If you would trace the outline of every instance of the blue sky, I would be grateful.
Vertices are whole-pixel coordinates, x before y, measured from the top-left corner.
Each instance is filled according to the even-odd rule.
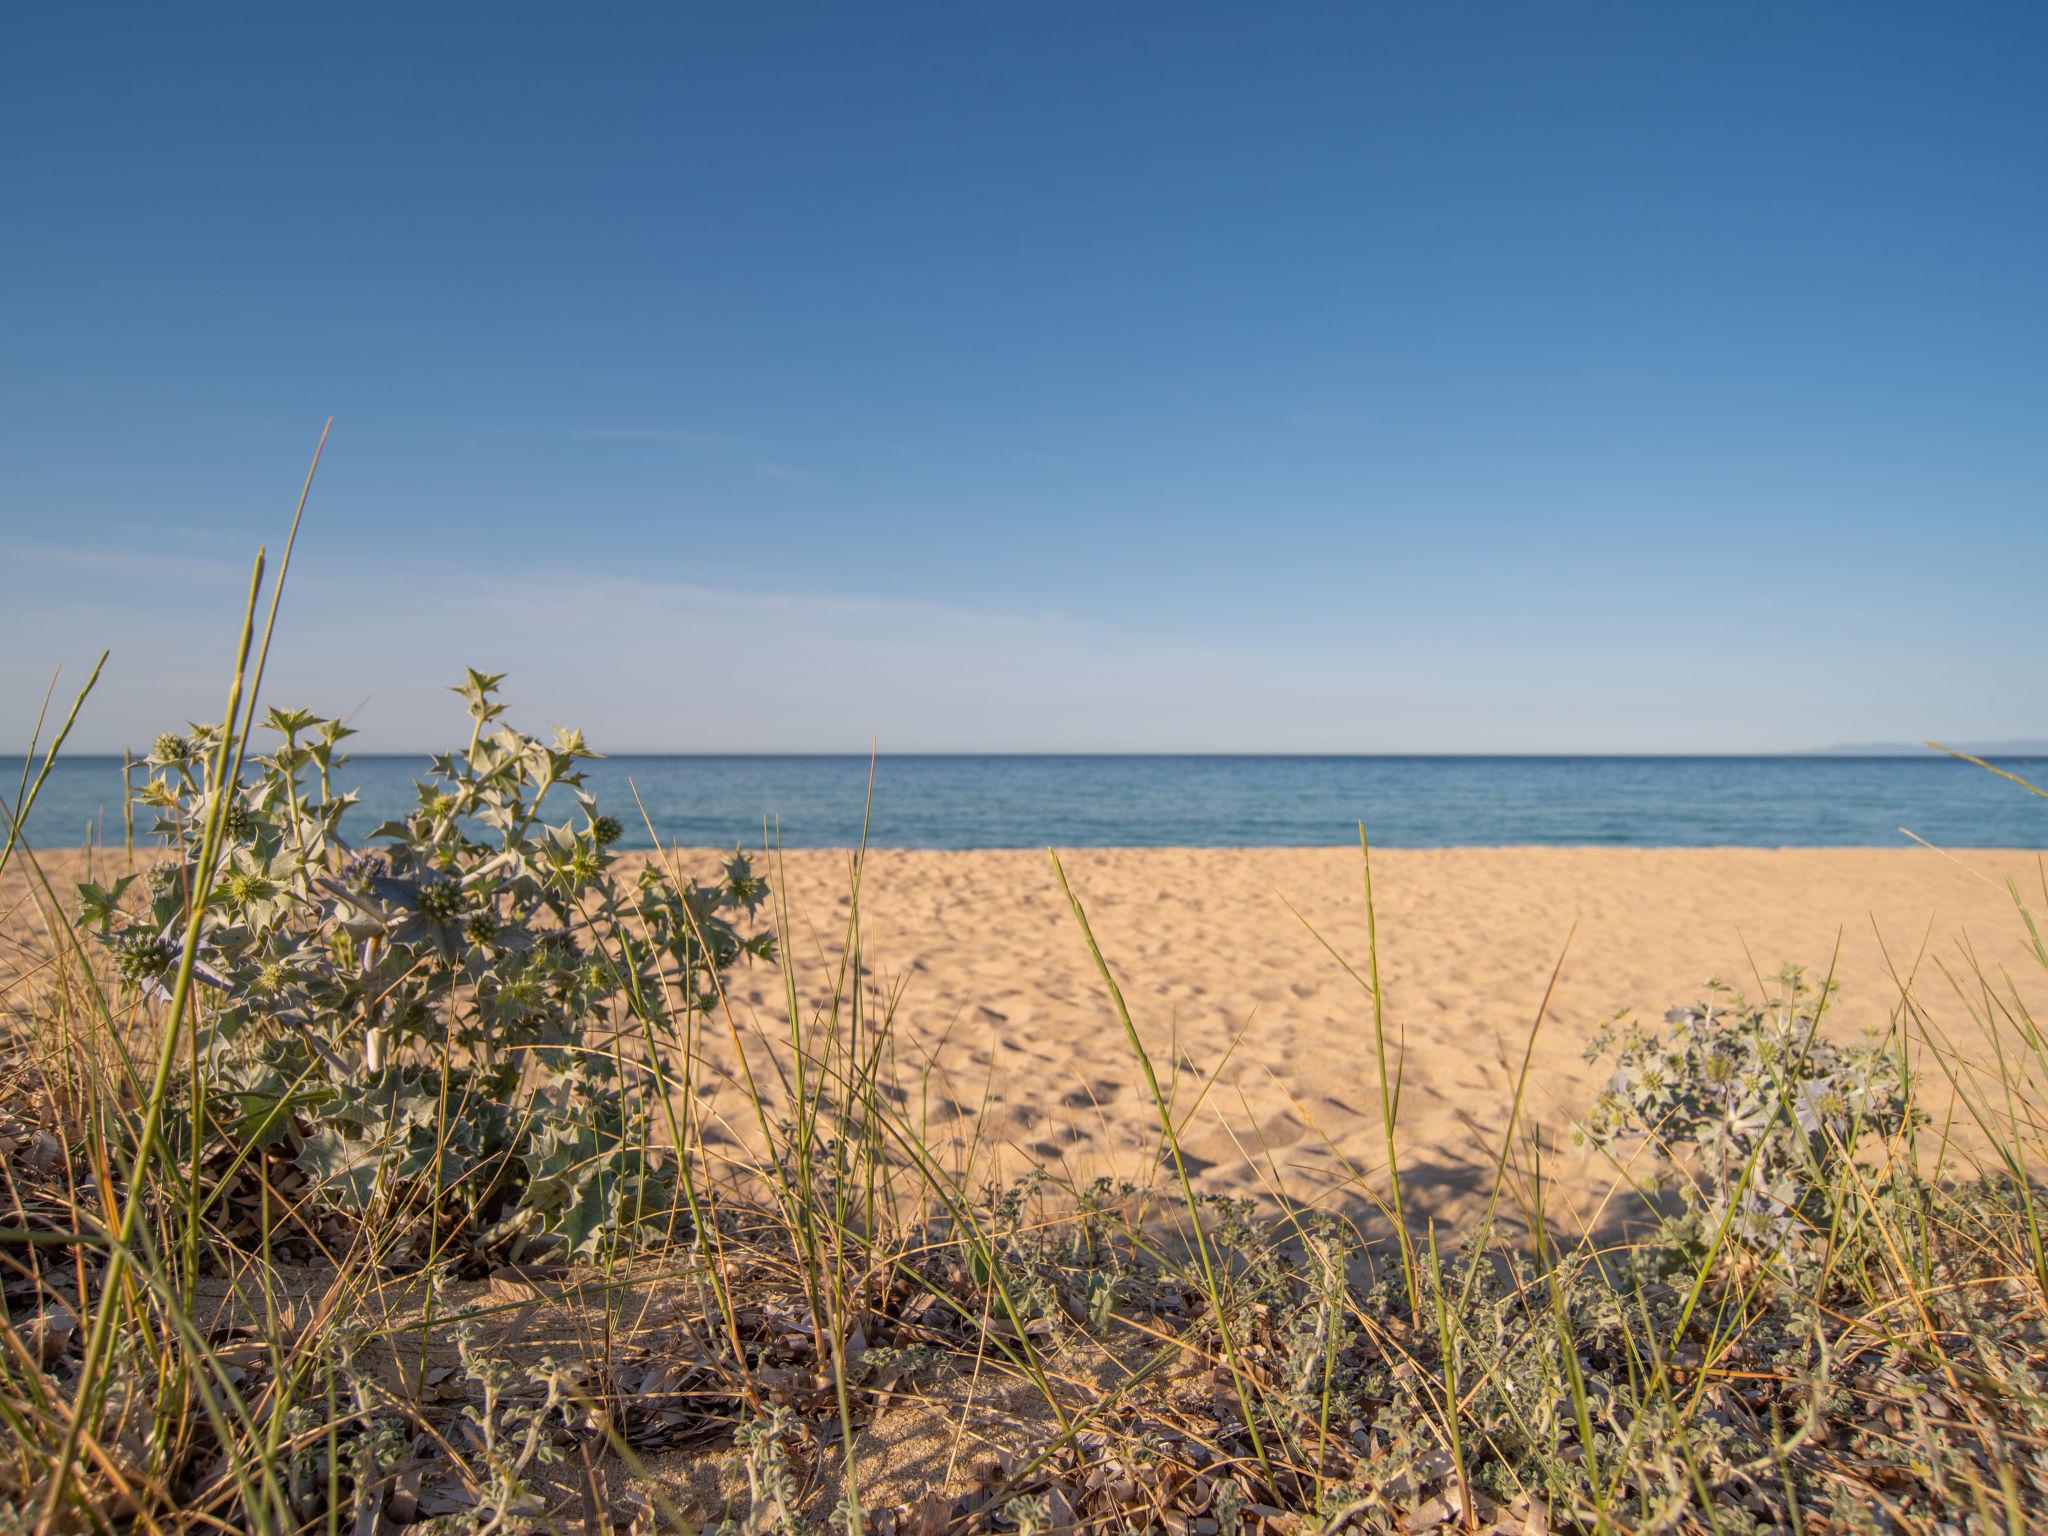
[[[217,705],[249,552],[280,537],[321,419],[337,419],[298,555],[270,696],[357,715],[364,749],[428,747],[455,730],[444,683],[466,662],[510,671],[522,718],[572,721],[627,750],[1597,750],[1764,750],[1841,740],[2042,735],[2048,652],[2048,13],[2034,5],[1170,5],[35,7],[10,16],[0,54],[0,306],[0,731],[23,741],[51,669],[115,650],[79,744],[110,749]]]

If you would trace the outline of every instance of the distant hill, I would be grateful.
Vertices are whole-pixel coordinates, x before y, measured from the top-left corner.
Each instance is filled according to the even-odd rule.
[[[1958,751],[1981,757],[2048,757],[2048,738],[2020,738],[1994,741],[1961,741],[1944,743]],[[1929,756],[1933,750],[1920,742],[1876,742],[1832,745],[1814,749],[1803,755],[1844,757]]]

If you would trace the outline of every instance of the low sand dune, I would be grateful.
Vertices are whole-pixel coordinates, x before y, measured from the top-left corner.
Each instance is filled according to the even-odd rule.
[[[1655,1016],[1717,975],[1749,992],[1786,960],[1824,972],[1839,945],[1834,1031],[1884,1026],[1905,983],[1953,1030],[1970,1024],[1943,968],[1963,976],[1966,953],[2040,1009],[2048,990],[2005,881],[2044,907],[2039,854],[1905,850],[1647,850],[1527,848],[1390,851],[1374,857],[1382,983],[1391,1027],[1406,1043],[1401,1145],[1410,1214],[1458,1223],[1483,1205],[1519,1059],[1555,968],[1558,982],[1531,1060],[1531,1113],[1557,1127],[1588,1104],[1598,1076],[1579,1054],[1587,1034],[1620,1007]],[[1147,1045],[1176,1090],[1196,1179],[1210,1191],[1315,1201],[1366,1219],[1384,1178],[1367,995],[1303,920],[1358,969],[1366,965],[1365,906],[1356,850],[1078,850],[1064,861]],[[975,1148],[978,1180],[1051,1163],[1078,1183],[1098,1174],[1153,1180],[1157,1120],[1126,1038],[1044,853],[880,851],[868,855],[860,901],[868,1022],[891,1016],[904,1110],[924,1120],[940,1153]],[[977,1445],[1041,1445],[1053,1432],[1035,1392],[1017,1380],[965,1372],[939,1378],[917,1405],[890,1412],[861,1434],[863,1488],[882,1505],[963,1488]],[[838,967],[851,906],[846,852],[791,852],[775,873],[790,914],[784,936],[807,1004],[816,1005]],[[745,1497],[740,1458],[681,1449],[650,1458],[650,1484],[702,1519]],[[20,860],[0,888],[0,993],[56,977]],[[733,975],[736,1019],[760,1074],[788,1067],[787,1025],[777,973],[764,966]],[[755,1140],[730,1075],[734,1058],[723,1020],[711,1020],[701,1053],[705,1105],[733,1142]],[[1576,1201],[1583,1217],[1616,1180],[1589,1152],[1562,1152],[1552,1166],[1551,1206]],[[1059,1358],[1060,1379],[1090,1402],[1121,1376],[1118,1360],[1084,1342]],[[570,1353],[593,1336],[573,1312],[518,1324]],[[85,861],[71,851],[38,859],[65,900]],[[684,852],[684,864],[707,869],[715,855]]]

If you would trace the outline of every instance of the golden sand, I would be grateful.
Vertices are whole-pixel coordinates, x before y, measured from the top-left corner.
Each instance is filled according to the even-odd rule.
[[[1972,1028],[1953,987],[1969,953],[2040,1008],[2048,989],[2006,882],[2043,909],[2041,854],[1977,850],[1471,848],[1379,851],[1373,861],[1382,981],[1390,1032],[1404,1053],[1400,1140],[1411,1209],[1453,1220],[1470,1213],[1490,1179],[1516,1071],[1554,970],[1558,979],[1532,1056],[1528,1102],[1532,1115],[1559,1129],[1587,1107],[1600,1076],[1581,1056],[1588,1033],[1621,1008],[1653,1019],[1718,977],[1751,996],[1787,961],[1840,981],[1830,1032],[1884,1027],[1905,983],[1960,1038]],[[1162,849],[1072,850],[1064,864],[1163,1078],[1174,1080],[1192,1168],[1216,1192],[1322,1200],[1364,1215],[1347,1175],[1383,1163],[1368,995],[1317,935],[1362,973],[1368,956],[1361,860],[1355,849]],[[890,1014],[907,1109],[943,1146],[969,1147],[992,1178],[1049,1162],[1073,1177],[1151,1178],[1159,1128],[1136,1063],[1044,851],[880,851],[868,853],[860,899],[868,1018]],[[781,874],[792,919],[784,939],[811,1003],[830,988],[849,913],[849,854],[813,849],[785,854]],[[770,967],[734,975],[737,1014],[765,1071],[787,1047],[780,981]],[[46,952],[17,864],[6,879],[1,985]],[[710,1105],[744,1141],[751,1117],[730,1088],[711,1084]],[[82,857],[66,851],[39,858],[65,899]],[[1577,1183],[1604,1191],[1613,1179],[1604,1166]],[[708,870],[716,855],[683,852],[684,865]],[[1551,1170],[1574,1183],[1569,1159]]]
[[[1580,1055],[1586,1035],[1620,1008],[1655,1017],[1717,976],[1753,995],[1788,960],[1841,982],[1828,1027],[1837,1034],[1886,1025],[1904,987],[1959,1036],[1971,1029],[1952,980],[1976,984],[1969,959],[2041,1010],[2048,990],[2007,882],[2043,909],[2041,854],[1984,851],[1510,848],[1380,852],[1373,860],[1383,996],[1405,1065],[1400,1140],[1410,1215],[1459,1223],[1483,1204],[1523,1049],[1557,975],[1530,1067],[1530,1112],[1559,1130],[1588,1105],[1600,1075]],[[1308,1200],[1368,1218],[1383,1159],[1367,994],[1345,968],[1366,969],[1366,906],[1355,849],[1073,851],[1064,861],[1146,1043],[1175,1092],[1197,1181],[1214,1192]],[[867,1026],[889,1016],[907,1110],[944,1150],[974,1148],[978,1176],[999,1177],[1051,1162],[1079,1183],[1099,1174],[1155,1182],[1158,1126],[1123,1031],[1044,852],[879,850],[868,854],[860,897]],[[859,1436],[864,1490],[884,1505],[964,1486],[977,1444],[1040,1445],[1052,1431],[1032,1390],[1006,1377],[944,1376],[921,1406],[889,1412]],[[790,852],[778,872],[792,918],[784,934],[807,1003],[818,1003],[838,968],[850,905],[846,852]],[[648,1482],[703,1519],[743,1496],[738,1458],[679,1450],[649,1458]],[[779,977],[760,966],[734,975],[733,1003],[758,1071],[788,1062]],[[49,953],[19,859],[0,889],[0,990],[47,962]],[[1612,1169],[1580,1151],[1552,1163],[1551,1201],[1589,1207],[1616,1182]],[[716,1070],[732,1066],[721,1020],[706,1036],[707,1107],[745,1141],[751,1114]],[[1059,1367],[1086,1394],[1104,1389],[1115,1361],[1081,1350]],[[84,859],[69,851],[39,858],[65,900]],[[683,853],[684,864],[709,870],[715,855]]]
[[[1906,984],[1953,1031],[1971,1029],[1951,981],[1970,954],[2039,1005],[2048,991],[2006,881],[2043,908],[2040,854],[1973,850],[1470,848],[1376,852],[1373,862],[1382,986],[1390,1029],[1405,1047],[1400,1143],[1413,1205],[1456,1220],[1489,1184],[1515,1076],[1554,971],[1558,979],[1531,1059],[1529,1109],[1555,1128],[1586,1109],[1601,1074],[1581,1057],[1587,1035],[1621,1008],[1654,1019],[1716,977],[1755,997],[1786,962],[1838,979],[1830,1033],[1885,1027]],[[1070,851],[1064,865],[1156,1063],[1182,1065],[1179,1109],[1203,1184],[1220,1191],[1353,1201],[1339,1186],[1348,1172],[1383,1162],[1368,996],[1316,934],[1358,971],[1367,969],[1366,905],[1356,849],[1138,849]],[[1043,851],[877,851],[868,853],[860,904],[871,1013],[890,1006],[903,1060],[936,1059],[924,1110],[935,1133],[979,1141],[1009,1175],[1048,1159],[1076,1176],[1143,1175],[1158,1129],[1122,1029]],[[800,850],[783,859],[792,949],[814,996],[839,951],[848,908],[848,855]],[[775,977],[758,971],[736,981],[742,1016],[771,1033],[785,1030]],[[1196,1078],[1215,1080],[1197,1108]]]

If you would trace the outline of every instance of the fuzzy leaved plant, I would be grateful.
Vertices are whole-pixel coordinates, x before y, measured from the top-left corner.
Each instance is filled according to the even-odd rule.
[[[1648,1143],[1664,1182],[1679,1191],[1685,1209],[1665,1230],[1681,1252],[1694,1257],[1725,1237],[1759,1252],[1799,1256],[1824,1244],[1845,1191],[1860,1188],[1848,1169],[1860,1150],[1896,1138],[1919,1118],[1900,1057],[1878,1038],[1838,1044],[1819,1030],[1829,989],[1812,985],[1796,966],[1776,978],[1782,990],[1775,1000],[1753,1005],[1711,983],[1707,1002],[1669,1010],[1659,1028],[1624,1020],[1597,1033],[1585,1047],[1588,1060],[1608,1059],[1613,1072],[1586,1127],[1598,1144]]]
[[[744,957],[770,957],[773,938],[752,921],[766,888],[736,852],[711,882],[677,881],[652,865],[622,880],[610,852],[623,829],[585,790],[582,765],[594,755],[576,730],[546,742],[501,724],[500,677],[471,671],[458,688],[472,717],[467,747],[432,757],[409,814],[378,826],[356,847],[341,832],[355,795],[336,788],[346,726],[302,711],[270,711],[263,724],[278,740],[227,787],[224,843],[200,931],[195,977],[196,1072],[176,1128],[184,1149],[295,1158],[322,1203],[357,1212],[382,1204],[425,1213],[472,1251],[586,1253],[656,1222],[673,1231],[672,1157],[649,1135],[663,1080],[645,1064],[687,1014],[713,1006],[718,975]],[[81,888],[84,920],[111,951],[122,983],[150,1000],[168,996],[211,808],[220,728],[200,726],[156,740],[139,800],[154,810],[169,856],[148,870],[140,901],[127,893],[135,877]]]

